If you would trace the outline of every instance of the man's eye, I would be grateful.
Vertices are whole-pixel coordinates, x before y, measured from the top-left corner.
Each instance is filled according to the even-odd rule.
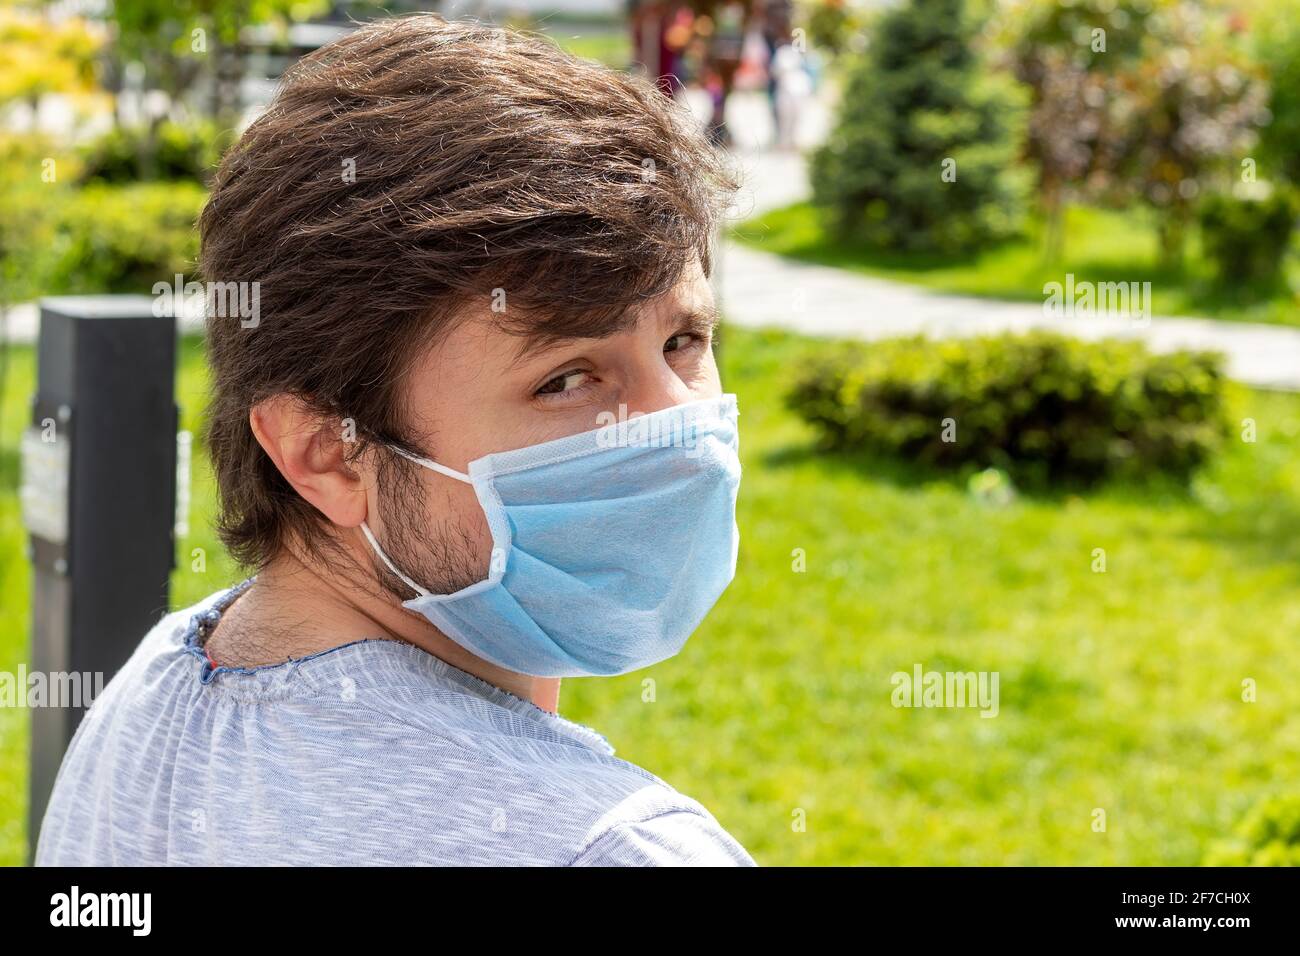
[[[690,333],[678,333],[667,340],[664,346],[664,352],[670,352],[680,350],[689,347],[696,336]]]
[[[573,370],[557,376],[547,382],[537,390],[537,394],[559,394],[580,386],[589,374],[583,370]]]

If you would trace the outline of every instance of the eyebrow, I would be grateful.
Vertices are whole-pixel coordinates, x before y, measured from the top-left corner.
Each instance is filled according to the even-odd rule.
[[[550,352],[559,350],[583,341],[599,341],[625,330],[629,325],[619,325],[600,335],[558,337],[540,332],[525,336],[511,365],[514,368]],[[721,320],[721,313],[715,302],[703,307],[686,309],[676,313],[667,324],[697,334],[714,331]]]

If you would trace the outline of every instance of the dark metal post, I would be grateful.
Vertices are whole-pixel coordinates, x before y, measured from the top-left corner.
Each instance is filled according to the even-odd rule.
[[[43,673],[52,688],[58,675],[96,675],[106,684],[168,607],[170,571],[173,567],[178,413],[174,398],[176,319],[153,314],[153,300],[144,295],[47,298],[41,302],[37,393],[34,398],[32,424],[23,440],[23,515],[31,537],[33,573],[31,673]],[[31,707],[29,858],[34,856],[39,830],[60,762],[88,706],[58,706]]]

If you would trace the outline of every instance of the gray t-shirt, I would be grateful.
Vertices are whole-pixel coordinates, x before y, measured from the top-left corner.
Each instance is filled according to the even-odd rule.
[[[604,736],[495,687],[409,644],[388,639],[366,639],[283,664],[248,669],[211,667],[199,636],[250,582],[244,583],[162,618],[88,710],[64,758],[40,832],[36,865],[756,865],[704,806],[634,764],[618,759]]]

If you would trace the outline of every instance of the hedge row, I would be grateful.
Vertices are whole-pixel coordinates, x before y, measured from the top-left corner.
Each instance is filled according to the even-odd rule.
[[[1000,467],[1024,482],[1093,481],[1122,474],[1165,473],[1184,478],[1209,457],[1228,435],[1224,409],[1222,357],[1216,353],[1188,352],[1154,355],[1139,343],[1122,340],[1087,342],[1046,332],[939,341],[916,337],[867,343],[840,343],[810,357],[797,372],[786,402],[819,430],[827,447],[873,451],[941,467]]]

